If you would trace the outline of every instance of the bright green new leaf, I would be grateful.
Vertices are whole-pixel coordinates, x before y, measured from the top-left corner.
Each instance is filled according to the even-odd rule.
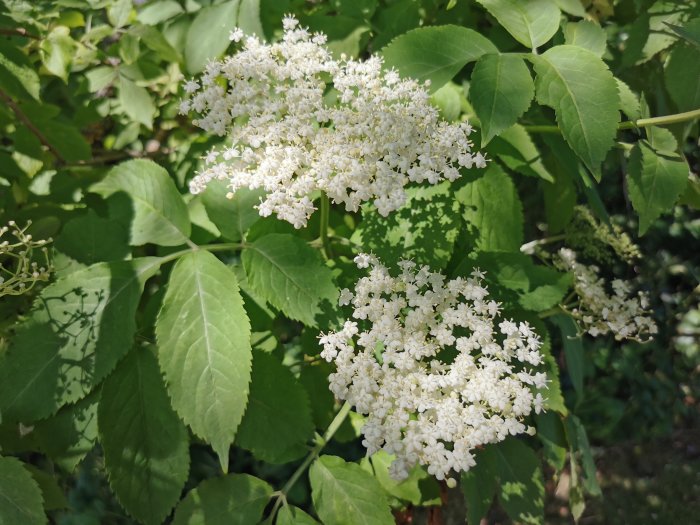
[[[183,7],[175,0],[157,0],[154,2],[150,2],[138,11],[137,20],[144,24],[147,24],[153,26],[176,16],[184,12]]]
[[[148,348],[134,348],[107,379],[103,385],[98,406],[98,428],[110,485],[123,507],[133,516],[147,525],[160,525],[177,502],[188,476],[189,466],[189,446],[186,428],[172,409],[155,357]]]
[[[530,135],[522,125],[515,124],[501,133],[492,140],[489,146],[488,151],[492,158],[497,158],[510,169],[526,176],[537,177],[550,182],[554,180],[553,176],[543,164],[540,152],[533,141]]]
[[[336,456],[323,455],[314,462],[309,472],[314,508],[325,525],[392,525],[394,521],[389,505],[377,480],[355,463],[349,463]]]
[[[185,243],[191,232],[191,226],[187,208],[173,181],[164,168],[149,160],[138,159],[125,162],[113,168],[104,179],[91,187],[91,191],[99,194],[105,198],[111,197],[120,204],[120,213],[126,216],[130,223],[130,245],[139,246],[148,243],[158,244],[162,246],[177,246]]]
[[[305,445],[313,435],[314,426],[307,394],[289,369],[272,356],[257,350],[253,357],[253,368],[248,405],[240,425],[236,439],[236,445],[251,451],[257,458],[270,463],[284,463],[303,456],[307,449]]]
[[[511,518],[516,522],[528,524],[544,524],[544,481],[540,461],[534,451],[522,442],[513,438],[509,438],[494,447],[495,453],[498,459],[499,491],[499,498],[503,507]]]
[[[237,190],[230,199],[226,197],[227,190],[224,182],[215,180],[209,183],[206,189],[202,194],[202,200],[208,216],[225,238],[234,241],[241,241],[250,227],[261,218],[254,206],[259,204],[261,198],[264,194],[264,190],[251,190],[244,188]]]
[[[139,86],[133,81],[123,75],[119,75],[119,101],[127,116],[135,121],[145,125],[148,129],[152,129],[153,123],[153,117],[156,111],[156,108],[149,92],[143,87]]]
[[[463,217],[474,231],[477,248],[482,251],[518,251],[523,242],[523,219],[522,206],[515,187],[510,177],[496,164],[492,163],[483,176],[472,182],[468,183],[456,193],[456,197],[463,206]]]
[[[187,34],[185,48],[185,59],[188,72],[192,74],[201,72],[209,60],[218,58],[230,45],[229,34],[238,24],[238,19],[240,0],[229,0],[219,4],[207,6],[200,9],[189,28]]]
[[[59,77],[66,83],[77,46],[77,43],[70,37],[70,28],[63,26],[55,26],[41,43],[42,58],[42,62],[44,66],[50,73]]]
[[[426,469],[419,465],[414,466],[406,479],[398,481],[391,477],[389,469],[395,457],[381,450],[362,460],[362,466],[375,477],[382,487],[388,494],[398,499],[407,501],[417,506],[426,506],[440,504],[440,487],[436,479],[427,473]]]
[[[498,53],[498,49],[485,37],[473,30],[452,25],[417,28],[397,37],[381,51],[387,68],[396,68],[402,76],[414,78],[420,81],[430,80],[430,91],[434,92],[450,80],[468,63],[476,60],[486,53]]]
[[[700,108],[700,50],[696,47],[681,41],[673,47],[666,64],[664,77],[666,86],[679,111],[688,111]]]
[[[561,13],[556,3],[552,0],[478,0],[497,21],[519,42],[528,48],[538,48],[550,40],[559,28]]]
[[[663,213],[668,212],[677,201],[687,186],[688,182],[689,167],[683,158],[672,152],[662,152],[656,151],[645,141],[640,141],[633,147],[628,166],[627,181],[630,199],[635,210],[639,216],[639,234],[643,235],[654,221]]]
[[[211,444],[219,456],[223,469],[227,471],[229,450],[248,401],[248,386],[251,374],[250,324],[244,306],[235,274],[212,254],[202,249],[181,257],[174,267],[156,324],[156,330],[159,360],[168,385],[168,389],[174,408],[195,433]]]
[[[301,239],[293,235],[274,233],[260,237],[244,249],[242,259],[249,284],[258,295],[292,319],[298,320],[309,326],[316,326],[316,317],[325,310],[335,308],[338,291],[333,282],[331,271],[324,264],[318,252]]]
[[[284,505],[279,511],[275,523],[277,525],[318,525],[318,522],[302,510],[296,507],[288,505]]]
[[[498,459],[491,445],[473,452],[476,465],[461,475],[461,487],[464,494],[467,506],[467,525],[479,525],[491,506],[498,486]]]
[[[30,422],[47,417],[67,403],[72,403],[84,397],[107,376],[132,345],[136,325],[134,317],[145,281],[157,271],[161,260],[154,258],[144,258],[128,261],[96,264],[60,279],[43,289],[27,321],[20,325],[9,350],[4,354],[0,363],[0,409],[3,419]]]
[[[555,2],[562,11],[568,14],[579,17],[586,17],[586,11],[582,4],[581,0],[555,0]]]
[[[486,54],[480,58],[476,64],[471,78],[470,93],[471,102],[481,123],[482,133],[482,147],[488,143],[492,137],[515,124],[528,108],[534,95],[534,83],[527,66],[522,58],[507,54]]]
[[[588,50],[601,58],[605,52],[607,36],[604,29],[598,24],[590,20],[586,20],[578,22],[568,22],[564,28],[565,44],[577,46]]]
[[[18,459],[11,457],[0,457],[0,525],[42,525],[48,523],[44,510],[41,490],[29,472]]]
[[[575,46],[563,45],[553,47],[537,58],[535,65],[537,76],[537,98],[540,103],[552,107],[555,111],[558,124],[566,141],[592,172],[599,173],[601,162],[613,144],[620,117],[619,113],[620,101],[614,77],[601,59],[588,50]]]
[[[120,28],[126,24],[130,17],[133,6],[132,0],[114,0],[107,10],[107,17],[111,24],[116,28]]]
[[[249,525],[258,523],[261,519],[264,510],[272,493],[272,488],[264,481],[246,474],[230,474],[225,476],[205,480],[187,494],[177,507],[173,521],[173,525]]]

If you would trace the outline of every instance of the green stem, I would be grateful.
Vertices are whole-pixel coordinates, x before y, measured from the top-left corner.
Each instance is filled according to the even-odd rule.
[[[327,259],[331,259],[332,255],[328,232],[330,208],[330,203],[327,195],[323,192],[321,193],[320,212],[320,236],[324,253]]]
[[[547,244],[560,241],[566,238],[566,234],[560,234],[545,238],[534,240],[524,244],[520,248],[520,252],[528,254],[537,246]]]
[[[270,515],[273,519],[287,495],[301,476],[318,456],[322,450],[332,438],[347,417],[352,406],[346,401],[326,430],[324,434],[317,442],[304,460],[295,471],[279,492]]]
[[[192,246],[190,248],[184,249],[167,255],[160,258],[161,259],[160,264],[164,264],[177,259],[182,256],[200,249],[212,252],[220,251],[235,250],[245,247],[243,243],[224,243],[201,246],[195,244],[188,240],[187,244]]]
[[[618,130],[641,128],[655,126],[667,125],[684,122],[700,118],[700,108],[691,111],[663,116],[621,122],[617,127]],[[527,131],[533,133],[559,133],[561,129],[557,126],[551,125],[533,125],[524,127]]]

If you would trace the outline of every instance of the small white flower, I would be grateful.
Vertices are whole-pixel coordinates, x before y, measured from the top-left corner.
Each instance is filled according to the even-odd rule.
[[[229,40],[237,43],[238,42],[242,40],[244,36],[244,31],[240,28],[236,27],[230,32],[229,36]]]

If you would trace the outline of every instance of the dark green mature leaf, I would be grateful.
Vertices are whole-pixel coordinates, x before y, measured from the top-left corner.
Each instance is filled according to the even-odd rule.
[[[700,48],[700,18],[693,18],[681,26],[665,22],[663,23],[678,35],[685,39],[688,42]]]
[[[381,51],[387,68],[396,68],[402,76],[414,78],[420,81],[430,80],[430,91],[434,92],[450,80],[468,63],[476,60],[486,53],[497,53],[498,49],[487,39],[474,30],[452,25],[416,28],[396,38]]]
[[[105,198],[122,193],[128,195],[130,202],[131,225],[130,230],[130,244],[136,246],[151,243],[167,246],[176,246],[185,243],[191,232],[191,226],[186,205],[166,170],[150,160],[137,159],[125,162],[113,168],[103,180],[92,186],[91,191],[99,194]]]
[[[641,111],[639,97],[631,90],[627,84],[617,78],[615,78],[617,85],[620,98],[620,108],[629,119],[634,120],[641,118]]]
[[[227,191],[225,183],[216,180],[210,182],[202,195],[203,204],[210,219],[218,228],[224,238],[234,241],[243,240],[248,229],[260,219],[258,212],[254,207],[259,203],[261,198],[264,194],[264,190],[251,190],[244,188],[238,189],[230,199],[226,197]]]
[[[248,386],[251,374],[250,324],[244,306],[235,274],[213,255],[207,251],[199,250],[181,257],[174,267],[156,324],[159,360],[168,384],[168,389],[174,408],[195,433],[210,443],[219,456],[224,472],[228,467],[229,449],[248,401]]]
[[[514,185],[509,176],[496,164],[492,163],[483,176],[476,180],[467,184],[457,192],[456,198],[464,205],[463,217],[476,231],[476,247],[482,251],[518,251],[523,241],[523,221],[522,206]]]
[[[333,281],[331,271],[324,265],[318,252],[310,247],[302,240],[294,235],[272,233],[259,238],[245,248],[242,257],[249,284],[258,295],[291,318],[298,320],[309,326],[314,326],[316,317],[324,307],[335,307],[338,293]]]
[[[553,108],[564,137],[571,147],[593,173],[599,173],[601,163],[613,143],[620,116],[618,110],[620,102],[615,79],[603,61],[591,52],[579,47],[567,45],[553,47],[538,57],[534,64],[537,74],[537,98],[540,103]]]
[[[488,152],[493,158],[497,158],[510,169],[526,176],[537,177],[550,182],[554,180],[552,175],[543,164],[540,152],[524,127],[519,124],[515,124],[501,133],[490,142]]]
[[[186,429],[171,407],[155,356],[147,348],[136,348],[124,359],[104,383],[98,407],[98,427],[110,484],[120,502],[129,513],[143,523],[157,525],[164,520],[178,500],[188,476],[189,464],[188,438]]]
[[[229,34],[238,24],[238,19],[240,0],[229,0],[222,3],[205,7],[199,10],[188,31],[185,47],[185,59],[188,72],[193,74],[201,72],[209,60],[218,58],[230,45]]]
[[[28,470],[39,487],[42,496],[44,509],[48,511],[68,508],[69,506],[67,499],[58,483],[58,478],[52,473],[47,472],[31,464],[25,464],[24,467]],[[0,516],[0,524],[2,520]]]
[[[143,87],[139,86],[133,81],[123,75],[120,75],[118,84],[119,88],[119,101],[127,116],[134,121],[145,125],[148,129],[152,129],[153,125],[153,117],[156,111],[155,105],[148,91]]]
[[[544,482],[540,462],[535,452],[521,441],[509,438],[494,447],[494,451],[498,458],[498,472],[500,481],[499,492],[500,502],[510,517],[515,521],[528,524],[544,524]]]
[[[115,261],[124,259],[130,252],[128,245],[128,234],[119,223],[102,218],[89,209],[87,214],[67,222],[54,244],[56,249],[81,264],[89,265],[99,262]]]
[[[18,49],[14,46],[4,42],[0,42],[0,87],[14,97],[21,98],[27,94],[38,101],[39,99],[40,81],[37,73],[28,58]]]
[[[679,111],[689,111],[700,107],[700,59],[699,55],[700,50],[695,46],[681,42],[674,46],[666,64],[664,77],[666,86]]]
[[[479,525],[491,506],[498,487],[498,458],[492,446],[474,451],[476,465],[461,475],[461,487],[464,494],[467,506],[467,525]]]
[[[554,35],[559,27],[561,13],[556,3],[552,0],[529,0],[525,2],[518,0],[478,0],[499,23],[519,42],[529,48],[537,48],[549,41]]]
[[[592,452],[585,428],[579,419],[572,414],[565,419],[564,424],[567,438],[570,445],[572,454],[577,452],[580,453],[583,470],[583,486],[590,495],[599,497],[602,493],[597,480],[596,471],[596,466],[593,457]]]
[[[48,522],[44,512],[42,494],[38,485],[29,472],[18,459],[11,457],[0,457],[0,525],[42,525]]]
[[[541,185],[543,192],[545,211],[549,228],[548,233],[555,234],[561,232],[568,224],[573,217],[574,213],[574,207],[577,201],[576,187],[569,171],[565,169],[560,168],[556,159],[552,157],[548,164],[554,167],[553,171],[555,176],[553,184],[542,180]]]
[[[285,505],[279,510],[276,521],[276,525],[318,525],[318,522],[302,510],[296,507],[288,505]]]
[[[561,471],[565,466],[567,455],[567,442],[561,416],[551,411],[549,411],[536,415],[536,420],[537,436],[543,444],[543,458],[558,471]]]
[[[607,36],[604,29],[598,24],[590,20],[585,20],[578,22],[570,22],[564,27],[565,44],[581,47],[590,51],[601,58],[605,52]]]
[[[482,147],[488,143],[492,137],[515,124],[528,108],[534,95],[534,83],[527,66],[522,58],[507,54],[486,54],[480,58],[476,64],[471,78],[470,95],[474,109],[481,122],[482,132]]]
[[[394,521],[389,505],[376,479],[356,464],[347,462],[336,456],[323,455],[314,462],[309,472],[314,508],[325,525],[392,525]]]
[[[256,351],[253,356],[253,370],[248,405],[240,425],[236,439],[236,445],[251,451],[258,458],[270,463],[284,463],[302,456],[306,451],[306,443],[312,437],[314,428],[307,394],[289,369],[272,356],[261,351]]]
[[[418,264],[426,264],[435,269],[444,267],[450,259],[455,241],[462,226],[459,203],[454,199],[453,191],[447,182],[438,185],[407,189],[407,201],[400,209],[386,217],[381,217],[374,207],[363,207],[363,218],[353,237],[353,241],[359,244],[367,251],[371,251],[380,257],[385,264],[393,264],[402,259],[412,259]]]
[[[585,356],[581,338],[574,320],[569,315],[556,315],[551,319],[560,328],[565,358],[567,371],[576,392],[581,399],[584,394],[584,378]]]
[[[206,480],[189,492],[176,508],[173,525],[249,525],[258,523],[272,493],[272,488],[264,481],[246,474],[230,474],[225,476]]]
[[[160,258],[143,258],[129,261],[97,264],[71,274],[46,287],[40,295],[28,320],[20,326],[9,350],[3,356],[0,366],[0,410],[4,419],[31,422],[53,414],[63,405],[77,401],[86,395],[107,376],[132,345],[136,324],[134,318],[145,280],[156,272],[160,265]]]
[[[687,186],[688,182],[689,167],[683,158],[672,152],[657,152],[645,141],[640,141],[634,147],[630,156],[627,178],[630,198],[633,206],[639,215],[639,234],[643,236],[655,219],[671,209]]]

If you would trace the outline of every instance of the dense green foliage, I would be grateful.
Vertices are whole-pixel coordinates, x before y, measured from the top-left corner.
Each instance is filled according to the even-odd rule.
[[[408,258],[455,278],[479,267],[507,317],[528,321],[542,337],[549,385],[545,412],[529,418],[537,435],[512,437],[476,451],[477,465],[459,479],[469,525],[498,510],[517,523],[544,523],[551,482],[567,477],[569,514],[578,520],[601,494],[591,445],[657,437],[697,422],[700,311],[698,304],[700,179],[700,4],[691,0],[146,0],[0,0],[0,227],[14,220],[36,239],[50,239],[51,275],[17,295],[0,279],[0,524],[164,523],[374,524],[407,523],[415,508],[445,504],[455,495],[419,466],[401,483],[388,476],[391,459],[384,451],[367,458],[361,440],[362,417],[339,403],[327,389],[332,366],[320,359],[319,334],[336,329],[346,316],[337,298],[363,274],[351,262],[358,252],[373,252],[389,265]],[[270,41],[279,38],[285,13],[295,14],[304,26],[326,33],[332,53],[364,58],[377,53],[403,76],[430,81],[431,100],[446,121],[469,120],[476,129],[471,139],[490,158],[487,169],[464,170],[458,181],[408,187],[405,207],[383,218],[370,203],[353,214],[315,194],[317,211],[302,230],[255,210],[262,191],[241,189],[229,200],[223,184],[212,183],[203,194],[190,195],[186,185],[221,138],[205,134],[178,111],[183,81],[232,48],[228,33],[236,27]],[[556,263],[556,249],[574,248],[583,262],[600,266],[604,280],[623,279],[648,293],[659,332],[651,342],[619,341],[611,334],[591,338],[576,311],[576,277]],[[17,257],[0,243],[1,272],[19,273],[18,265],[43,260],[39,251]],[[639,246],[641,258],[630,257],[626,230]]]

